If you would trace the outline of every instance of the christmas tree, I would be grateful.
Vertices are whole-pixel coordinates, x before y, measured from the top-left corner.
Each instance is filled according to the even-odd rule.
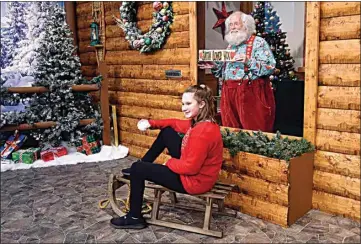
[[[5,22],[5,26],[1,28],[1,53],[0,64],[1,70],[12,64],[13,59],[15,55],[15,51],[19,46],[19,42],[25,39],[28,28],[26,22],[25,11],[26,13],[26,8],[29,3],[25,2],[20,2],[14,1],[8,3],[8,12],[5,17],[6,21]]]
[[[273,85],[276,86],[279,81],[286,79],[297,80],[297,77],[295,75],[293,66],[294,62],[293,58],[290,53],[290,50],[286,41],[286,32],[283,32],[280,28],[281,25],[280,20],[273,8],[270,2],[256,2],[255,8],[251,14],[255,20],[256,26],[256,34],[261,37],[265,39],[269,45],[273,53],[274,57],[276,61],[276,67],[274,73],[271,75],[269,77]]]
[[[35,61],[36,65],[33,72],[35,80],[34,86],[44,86],[48,88],[50,92],[39,94],[35,94],[31,97],[30,106],[27,106],[25,112],[17,112],[2,114],[2,124],[14,124],[25,123],[32,124],[36,122],[47,121],[56,121],[57,125],[48,129],[42,130],[31,130],[30,135],[40,142],[43,147],[45,143],[49,143],[53,146],[57,146],[63,141],[68,141],[73,145],[83,134],[92,134],[96,136],[100,135],[102,130],[101,125],[101,119],[97,108],[93,106],[91,99],[87,92],[72,92],[71,86],[74,85],[89,83],[99,83],[101,78],[97,77],[90,81],[83,79],[80,68],[80,60],[78,56],[74,55],[75,48],[73,44],[72,34],[68,26],[65,21],[65,12],[56,4],[51,6],[52,13],[45,23],[46,24],[44,35],[35,51],[38,54]],[[97,119],[91,124],[83,127],[79,127],[79,120],[93,118]]]

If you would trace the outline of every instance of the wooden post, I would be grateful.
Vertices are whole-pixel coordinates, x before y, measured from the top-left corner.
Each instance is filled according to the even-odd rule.
[[[103,122],[103,144],[106,145],[111,145],[110,138],[110,127],[109,108],[108,87],[108,68],[105,62],[100,62],[99,67],[99,71],[103,78],[101,85],[100,99],[101,105],[101,111]]]
[[[206,207],[204,221],[203,229],[205,230],[209,230],[210,226],[211,219],[212,215],[211,210],[212,212],[212,201],[213,199],[209,197],[207,197],[206,200]]]
[[[251,14],[253,10],[253,2],[251,1],[241,1],[240,4],[240,11],[241,11],[246,14]]]
[[[205,2],[197,2],[197,44],[198,46],[197,51],[205,49]],[[198,67],[197,66],[198,74],[198,84],[202,83],[205,84],[205,70],[203,69],[198,69]],[[198,58],[198,53],[197,56]]]
[[[197,63],[198,57],[197,36],[197,2],[189,2],[189,28],[190,48],[190,78],[193,85],[197,84],[198,72],[198,67]]]
[[[73,1],[65,1],[64,4],[66,15],[66,21],[69,26],[69,27],[73,34],[73,42],[74,46],[77,46],[78,44],[77,34],[76,17],[76,3]]]
[[[316,129],[317,102],[318,80],[319,58],[319,43],[320,21],[320,2],[307,2],[306,32],[306,41],[305,74],[305,92],[304,119],[304,133],[303,137],[308,140],[315,145],[316,139]]]

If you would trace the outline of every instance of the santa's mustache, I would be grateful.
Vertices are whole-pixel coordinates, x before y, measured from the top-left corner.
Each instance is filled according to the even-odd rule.
[[[243,42],[247,39],[247,32],[240,30],[231,30],[233,31],[229,31],[225,36],[225,40],[231,45],[238,45]]]

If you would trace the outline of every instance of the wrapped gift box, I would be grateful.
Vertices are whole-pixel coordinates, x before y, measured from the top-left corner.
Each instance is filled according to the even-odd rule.
[[[56,156],[57,157],[60,157],[68,154],[66,147],[60,146],[62,147],[59,147],[51,148],[41,152],[40,155],[42,160],[46,162],[49,161],[54,160]]]
[[[40,154],[40,148],[31,148],[23,150],[19,150],[17,151],[12,153],[12,160],[17,163],[20,163],[31,164],[39,158]]]
[[[12,153],[17,150],[22,146],[24,142],[27,138],[26,136],[18,133],[18,131],[16,131],[14,135],[10,136],[6,142],[5,145],[0,148],[1,154],[1,158],[8,159],[6,158],[11,158],[11,153]]]
[[[90,136],[86,136],[82,137],[81,141],[79,141],[76,143],[77,151],[87,155],[96,154],[94,153],[99,153],[101,149],[101,146],[100,141],[95,139],[93,135],[88,135]]]

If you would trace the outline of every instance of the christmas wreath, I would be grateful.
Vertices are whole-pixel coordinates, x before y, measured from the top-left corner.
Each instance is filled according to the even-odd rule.
[[[125,35],[125,39],[128,40],[132,49],[140,50],[141,53],[146,52],[151,52],[160,49],[164,43],[167,37],[170,33],[170,28],[169,28],[173,21],[173,12],[171,2],[154,2],[153,5],[154,12],[153,13],[153,21],[149,31],[143,35],[139,29],[138,30],[136,17],[137,13],[136,2],[123,1],[121,7],[119,8],[120,12],[120,19],[113,16],[118,26],[124,31]]]

